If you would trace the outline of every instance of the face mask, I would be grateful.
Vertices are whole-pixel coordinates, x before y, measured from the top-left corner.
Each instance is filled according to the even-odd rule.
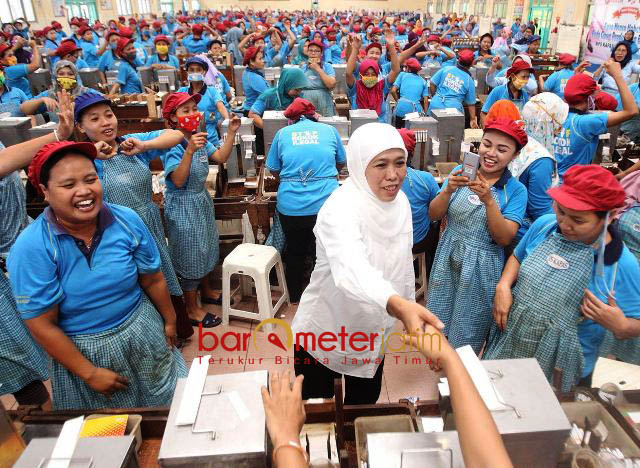
[[[589,96],[588,99],[588,111],[592,111],[596,110],[596,105],[595,100],[593,96]]]
[[[515,76],[512,80],[512,85],[513,85],[515,89],[520,90],[528,83],[528,79],[520,79],[516,77]]]
[[[168,53],[169,49],[169,47],[165,45],[156,45],[156,50],[158,53],[159,54],[164,55]]]
[[[14,56],[13,56],[9,58],[5,61],[9,64],[8,65],[12,66],[17,64],[17,58]]]
[[[0,73],[0,86],[4,86],[5,81],[5,77],[3,73]]]
[[[134,51],[126,55],[127,59],[131,61],[133,61],[135,60],[137,56],[137,52]]]
[[[362,79],[363,84],[368,88],[371,88],[375,86],[378,82],[378,77],[374,76],[363,76]]]
[[[66,90],[70,90],[74,88],[75,88],[77,82],[76,79],[67,77],[59,77],[58,76],[57,81],[60,87]]]
[[[178,126],[186,131],[193,133],[197,130],[202,119],[202,114],[200,113],[190,115],[178,117]]]
[[[191,82],[197,82],[204,81],[204,75],[201,73],[192,73],[188,74],[188,81]]]

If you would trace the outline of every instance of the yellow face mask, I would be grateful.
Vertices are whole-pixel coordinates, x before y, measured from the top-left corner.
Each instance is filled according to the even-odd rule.
[[[67,77],[59,77],[58,76],[57,81],[60,87],[66,90],[69,90],[74,89],[77,83],[76,79]]]
[[[512,83],[514,87],[518,90],[520,90],[528,83],[528,79],[521,79],[517,77],[514,76],[512,79]]]
[[[156,45],[156,50],[158,54],[165,55],[168,53],[169,49],[170,48],[166,45],[158,45],[160,44]]]
[[[13,56],[9,58],[6,61],[9,66],[12,66],[17,64],[17,57]]]

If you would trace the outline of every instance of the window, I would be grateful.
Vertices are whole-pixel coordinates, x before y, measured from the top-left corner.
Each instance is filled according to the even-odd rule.
[[[454,8],[455,0],[447,0],[447,7],[446,12],[447,14],[450,13],[454,12]]]
[[[131,15],[132,13],[131,0],[117,0],[118,13],[121,15]]]
[[[436,0],[435,8],[435,12],[439,13],[443,13],[444,12],[443,7],[443,0]]]
[[[200,4],[199,0],[191,0],[191,11],[195,11],[200,10]]]
[[[477,15],[484,16],[485,12],[485,0],[475,0],[474,11],[474,15],[479,16]]]
[[[469,12],[469,0],[461,0],[459,11],[464,14],[468,14]]]
[[[151,11],[150,4],[150,0],[138,0],[139,13],[142,14],[149,14]]]
[[[162,13],[166,13],[170,15],[173,15],[173,1],[169,0],[170,1],[161,0],[160,6],[161,10]]]
[[[32,22],[36,21],[36,20],[31,0],[0,0],[0,18],[3,23],[11,23],[18,18],[25,18],[27,21]]]
[[[507,7],[507,0],[494,0],[493,11],[493,17],[497,19],[498,18],[506,19]]]

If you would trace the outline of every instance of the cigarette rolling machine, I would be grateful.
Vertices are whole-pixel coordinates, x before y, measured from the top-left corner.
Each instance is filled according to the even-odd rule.
[[[30,139],[29,129],[31,129],[31,117],[7,117],[5,118],[0,118],[0,140],[4,145],[6,147],[21,143]]]
[[[431,111],[438,122],[437,131],[435,136],[439,143],[439,153],[435,160],[438,162],[458,162],[460,157],[461,145],[464,137],[465,121],[465,115],[453,107],[445,109],[435,109]]]
[[[378,115],[375,110],[367,109],[350,109],[349,112],[349,119],[351,123],[350,136],[352,135],[354,131],[361,126],[370,123],[378,121]]]
[[[159,91],[164,92],[172,92],[176,91],[181,85],[179,76],[177,70],[173,69],[160,69],[156,71],[157,75],[158,87]]]
[[[257,161],[255,151],[255,136],[253,124],[253,120],[246,117],[241,117],[241,125],[236,135],[236,139],[234,143],[235,147],[225,165],[229,181],[234,181],[237,179],[249,176],[256,176],[256,171]],[[229,120],[225,119],[222,124],[222,128],[223,138],[226,139],[228,130]]]
[[[284,111],[265,111],[262,118],[263,120],[263,131],[265,152],[265,156],[267,156],[275,135],[277,131],[288,125],[288,119],[284,115]]]
[[[406,121],[406,127],[415,132],[416,142],[416,146],[414,150],[412,164],[415,168],[426,171],[428,166],[433,166],[435,163],[433,155],[433,148],[432,139],[437,133],[438,121],[432,117],[414,117]]]
[[[92,88],[97,90],[101,90],[99,84],[101,83],[99,73],[99,68],[83,68],[78,70],[78,72],[84,86]]]
[[[345,144],[345,146],[348,141],[350,132],[350,122],[346,117],[336,116],[330,117],[321,117],[318,121],[332,126],[337,129],[343,144]]]
[[[151,87],[154,82],[154,76],[153,69],[150,67],[143,66],[145,67],[138,67],[137,71],[141,81],[144,86]]]
[[[345,76],[346,74],[346,64],[332,64],[333,68],[335,72],[336,84],[335,88],[333,90],[334,95],[337,94],[346,95],[347,93]]]
[[[52,79],[50,70],[44,68],[40,68],[31,73],[28,74],[28,80],[34,96],[50,88],[51,87]]]
[[[244,71],[246,67],[242,65],[233,65],[233,72],[235,88],[236,96],[244,96],[244,92],[242,84],[242,80]]]
[[[57,127],[57,122],[49,122],[44,124],[33,127],[31,127],[28,131],[31,139],[40,137],[48,134],[53,132]]]

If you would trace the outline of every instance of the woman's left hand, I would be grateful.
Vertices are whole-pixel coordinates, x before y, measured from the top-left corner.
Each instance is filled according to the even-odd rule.
[[[134,138],[129,138],[120,144],[120,149],[125,155],[132,156],[141,153],[145,151],[145,142]]]
[[[177,339],[176,323],[175,322],[169,323],[165,323],[164,327],[164,331],[168,347],[171,349],[176,345]]]
[[[237,132],[241,126],[241,119],[235,114],[233,114],[233,116],[230,121],[229,124],[229,130],[235,132]]]
[[[616,335],[621,331],[624,325],[625,319],[624,313],[617,305],[613,296],[609,296],[607,305],[598,298],[589,290],[585,290],[581,307],[581,311],[584,316],[596,322],[612,332]]]
[[[475,180],[469,182],[468,185],[469,189],[474,192],[485,205],[493,200],[491,192],[491,187],[483,176],[477,171]]]

